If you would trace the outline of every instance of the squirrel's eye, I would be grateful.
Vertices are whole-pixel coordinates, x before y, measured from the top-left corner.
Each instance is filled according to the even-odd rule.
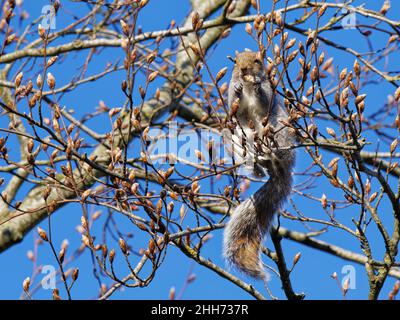
[[[257,59],[253,62],[255,62],[255,64],[261,65],[261,61],[258,59]]]

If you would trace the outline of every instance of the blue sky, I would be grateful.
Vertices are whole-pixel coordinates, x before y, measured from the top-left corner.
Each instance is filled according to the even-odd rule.
[[[149,287],[137,289],[124,289],[112,296],[116,299],[167,299],[170,288],[175,286],[178,293],[182,287],[189,272],[195,273],[196,279],[185,289],[183,299],[247,299],[251,298],[248,294],[229,282],[217,276],[211,271],[190,261],[177,249],[170,247],[168,254],[155,279]],[[340,278],[346,266],[354,267],[356,272],[356,288],[348,291],[347,299],[365,299],[368,292],[368,283],[363,267],[308,248],[287,240],[282,240],[285,256],[289,265],[297,252],[301,252],[302,256],[292,274],[292,283],[296,292],[304,292],[307,299],[341,299],[341,293],[336,282],[329,277],[333,272],[337,272]],[[36,232],[30,232],[21,243],[0,254],[0,299],[18,299],[22,291],[22,280],[31,275],[32,263],[26,258],[27,251],[33,249],[34,242],[37,237]],[[122,71],[113,73],[95,84],[87,84],[62,97],[59,103],[75,110],[77,116],[90,112],[103,100],[110,107],[120,106],[124,101],[119,89],[120,83],[125,76]],[[190,9],[188,0],[151,0],[139,17],[139,23],[145,31],[166,29],[172,19],[180,24]],[[68,238],[72,248],[79,244],[81,238],[74,228],[80,224],[81,213],[78,205],[73,204],[64,207],[55,214],[52,219],[54,242],[58,248],[64,239]],[[239,25],[234,28],[230,37],[219,44],[209,58],[209,66],[215,73],[225,66],[231,67],[226,55],[233,55],[235,50],[241,51],[245,48],[256,49],[255,43],[245,34],[244,25]],[[95,298],[98,291],[98,285],[91,273],[92,267],[90,254],[87,251],[71,265],[80,269],[80,277],[72,291],[72,297],[76,299],[88,299]],[[55,66],[52,70],[60,86],[69,82],[80,66],[81,60],[72,54],[66,61]],[[350,29],[324,35],[346,46],[355,46],[364,53],[369,50],[367,43],[360,41],[358,30]],[[374,85],[367,86],[367,106],[372,113],[375,106],[381,106],[389,94],[393,94],[394,90],[392,86],[384,84],[378,87]],[[95,56],[87,71],[89,75],[103,69],[108,62],[114,62],[123,57],[123,51],[119,48],[105,49],[101,54]],[[221,257],[222,231],[216,231],[213,238],[206,244],[202,252],[203,256],[222,266],[224,262]],[[69,12],[81,17],[88,10],[84,5],[62,0],[63,7],[57,18],[57,29],[66,26],[70,20]],[[361,254],[360,245],[344,233],[333,230],[320,238]],[[354,57],[340,51],[321,45],[327,56],[335,56],[334,65],[339,70],[345,67],[352,68]],[[30,21],[41,15],[41,8],[50,1],[40,0],[25,0],[23,7],[30,15]],[[310,215],[317,217],[324,213],[318,204],[303,203],[301,197],[293,196],[296,205]],[[39,265],[54,265],[55,261],[48,246],[42,245],[39,249]],[[340,197],[336,190],[326,182],[317,186],[316,196],[321,196],[323,191],[330,198]],[[110,129],[106,118],[94,120],[88,124],[100,132],[105,132]],[[278,298],[284,298],[279,279],[273,275],[269,287]],[[357,216],[358,208],[353,207],[338,212],[342,219],[350,222],[352,216]],[[382,253],[382,241],[374,234],[377,230],[371,229],[370,234],[375,252]],[[309,159],[302,150],[298,152],[297,171],[308,166]],[[126,219],[117,216],[116,220],[123,231],[130,232],[131,225]],[[388,41],[372,34],[370,38],[376,50]],[[283,226],[301,231],[306,231],[299,223],[281,220]],[[381,294],[381,298],[386,298],[394,283],[394,279],[389,279]],[[40,290],[34,298],[47,299],[51,298],[51,291]],[[394,12],[400,12],[400,3],[393,1],[390,17],[397,19]],[[375,1],[367,6],[372,9],[379,8],[384,1]],[[128,272],[123,264],[119,263],[119,275],[123,276]],[[265,295],[262,284],[246,278],[253,284]],[[261,1],[263,12],[268,12],[267,1]],[[4,116],[0,121],[1,128],[5,126],[7,121]],[[258,185],[253,185],[248,194],[257,190]],[[64,299],[65,294],[60,283],[59,288]],[[53,44],[63,43],[67,39],[61,39]],[[306,26],[313,26],[314,21],[309,21]],[[24,189],[18,194],[22,196],[28,189]],[[46,229],[48,224],[42,223],[42,228]],[[100,232],[101,223],[96,226]],[[139,237],[132,242],[143,240]],[[138,83],[144,78],[139,76]],[[300,40],[299,35],[292,35]],[[272,245],[268,238],[267,245]],[[356,6],[362,2],[355,1]]]

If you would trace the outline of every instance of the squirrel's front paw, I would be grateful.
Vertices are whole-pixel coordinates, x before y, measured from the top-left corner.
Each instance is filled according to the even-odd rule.
[[[235,93],[239,96],[242,94],[243,88],[243,84],[240,82],[236,82],[234,85],[234,89]]]

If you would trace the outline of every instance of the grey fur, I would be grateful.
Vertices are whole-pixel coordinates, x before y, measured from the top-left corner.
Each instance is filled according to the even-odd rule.
[[[295,161],[295,151],[290,148],[294,142],[293,136],[287,127],[282,124],[281,120],[287,121],[288,115],[276,97],[266,76],[263,68],[256,67],[251,63],[255,53],[250,55],[245,52],[237,55],[235,69],[229,86],[228,101],[230,107],[235,100],[239,99],[239,109],[236,115],[237,124],[247,136],[252,130],[262,139],[261,148],[252,155],[255,159],[254,172],[258,171],[260,167],[268,172],[269,180],[249,198],[242,202],[234,211],[224,231],[224,255],[227,260],[245,273],[256,278],[268,279],[260,258],[260,247],[266,233],[269,229],[273,220],[274,216],[291,192],[292,178],[291,171]],[[245,74],[254,76],[254,82],[244,81]],[[266,117],[269,134],[263,137],[265,130],[264,126]],[[254,131],[249,128],[250,120],[254,125]]]

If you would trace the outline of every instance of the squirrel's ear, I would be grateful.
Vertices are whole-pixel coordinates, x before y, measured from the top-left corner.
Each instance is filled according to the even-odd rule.
[[[239,51],[237,50],[235,50],[235,55],[238,55],[239,53]]]
[[[231,56],[230,55],[226,57],[228,58],[228,59],[234,63],[235,63],[235,59]]]

